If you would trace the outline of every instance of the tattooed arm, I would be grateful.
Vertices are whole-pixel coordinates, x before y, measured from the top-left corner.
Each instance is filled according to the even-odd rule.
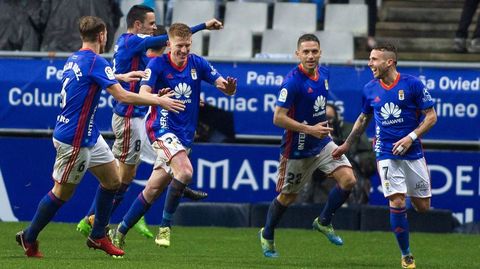
[[[364,132],[368,125],[373,115],[374,114],[367,114],[361,113],[355,122],[351,132],[350,133],[345,142],[332,152],[332,156],[335,160],[339,158],[349,150],[351,145],[357,141]]]

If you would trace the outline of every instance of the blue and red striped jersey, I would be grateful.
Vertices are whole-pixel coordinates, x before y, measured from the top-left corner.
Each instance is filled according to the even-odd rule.
[[[57,117],[56,125],[53,134],[54,138],[64,143],[69,144],[75,147],[90,147],[96,144],[99,135],[99,131],[96,126],[94,120],[95,114],[102,89],[105,89],[114,84],[118,83],[114,76],[113,71],[108,62],[102,57],[90,50],[87,49],[76,52],[68,58],[63,70],[62,86],[61,95],[62,99],[61,106],[61,111]]]
[[[326,108],[328,92],[328,85],[329,73],[327,67],[319,67],[314,77],[310,77],[300,64],[288,73],[284,80],[280,90],[276,104],[278,106],[289,109],[287,116],[299,122],[310,125],[314,125],[320,122],[326,121]],[[309,157],[319,154],[323,147],[331,141],[330,136],[320,139],[304,133],[285,130],[282,137],[281,148],[281,154],[285,157],[291,159],[300,159]]]

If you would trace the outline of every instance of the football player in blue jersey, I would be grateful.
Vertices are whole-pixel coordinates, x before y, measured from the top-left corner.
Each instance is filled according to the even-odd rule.
[[[169,185],[165,202],[162,222],[155,242],[162,247],[168,247],[170,243],[170,230],[172,217],[177,208],[186,186],[191,182],[193,170],[192,165],[188,157],[188,153],[193,142],[195,130],[197,125],[200,97],[200,90],[202,81],[212,84],[227,95],[233,95],[236,91],[236,79],[228,77],[225,79],[202,57],[189,53],[192,42],[192,32],[186,25],[179,23],[173,23],[168,32],[169,38],[168,45],[170,49],[169,53],[153,59],[148,65],[145,71],[147,75],[142,81],[140,94],[150,95],[166,87],[174,90],[176,99],[182,101],[187,108],[181,113],[171,113],[156,106],[152,106],[151,111],[146,123],[147,135],[157,152],[157,158],[154,168],[145,188],[136,199],[112,236],[113,243],[123,249],[125,236],[131,227],[143,216],[167,185]]]
[[[401,264],[403,268],[415,268],[415,261],[409,246],[409,229],[406,210],[406,196],[410,196],[413,207],[420,212],[424,212],[430,209],[431,190],[430,177],[419,137],[423,136],[436,122],[437,118],[432,98],[423,83],[416,77],[398,72],[396,68],[397,62],[397,50],[393,45],[388,44],[372,48],[368,65],[374,74],[374,79],[364,86],[362,111],[357,119],[351,132],[345,142],[333,152],[333,157],[336,158],[348,151],[353,142],[364,132],[373,116],[376,126],[374,145],[377,161],[377,167],[381,180],[384,196],[389,200],[391,228],[395,235],[402,255]],[[420,110],[425,117],[420,117]]]
[[[148,110],[148,106],[137,106],[120,102],[114,102],[112,122],[112,128],[115,135],[115,141],[112,147],[112,151],[115,157],[118,161],[121,184],[119,189],[115,197],[113,211],[117,208],[123,199],[126,192],[136,173],[136,169],[140,161],[140,153],[143,145],[143,141],[146,140],[143,121]],[[154,10],[148,6],[140,5],[135,5],[129,11],[126,18],[127,22],[127,33],[122,34],[118,39],[115,46],[115,51],[113,59],[113,69],[115,74],[124,74],[133,71],[143,71],[150,60],[146,53],[149,48],[165,46],[168,36],[165,34],[157,36],[151,36],[156,28]],[[83,234],[88,235],[93,224],[95,205],[95,200],[94,200],[86,216],[77,225],[77,230]],[[192,32],[196,32],[204,29],[222,29],[222,23],[213,19],[192,28]],[[154,237],[145,224],[143,217],[135,227],[142,234],[148,238]],[[139,93],[139,85],[138,81],[132,81],[130,82],[121,82],[122,87],[131,92]],[[198,198],[198,195],[205,196],[200,192],[192,192],[190,189],[187,193],[192,194],[193,198]]]
[[[276,190],[281,193],[271,202],[268,211],[265,226],[260,230],[259,235],[261,245],[264,256],[271,258],[278,257],[274,242],[274,230],[288,206],[294,202],[300,190],[311,177],[314,170],[319,169],[336,180],[337,184],[331,191],[324,209],[312,224],[314,229],[324,234],[330,242],[336,245],[343,245],[343,241],[335,232],[331,223],[334,213],[347,199],[356,182],[351,165],[345,155],[335,161],[330,154],[337,146],[332,140],[329,134],[333,129],[327,125],[326,110],[329,73],[325,67],[319,67],[319,62],[321,55],[320,42],[314,34],[305,34],[299,37],[297,44],[296,56],[300,60],[300,64],[289,72],[285,78],[281,87],[276,104],[273,121],[275,125],[285,129],[282,139],[280,160]]]
[[[105,234],[105,227],[108,223],[113,203],[114,196],[120,184],[118,170],[112,153],[95,124],[94,118],[102,89],[106,89],[114,98],[127,104],[146,105],[159,105],[170,111],[179,112],[183,110],[185,106],[181,101],[172,99],[173,93],[171,92],[161,97],[154,95],[141,95],[125,91],[118,82],[108,62],[98,54],[104,51],[107,35],[106,25],[100,18],[89,16],[79,19],[79,29],[83,47],[68,58],[63,70],[61,97],[62,97],[61,108],[53,134],[53,142],[57,153],[52,176],[54,180],[54,187],[40,202],[30,226],[16,234],[16,240],[23,249],[28,257],[42,257],[37,239],[38,235],[51,220],[64,203],[70,199],[85,173],[88,170],[98,178],[100,186],[96,194],[96,204],[95,209],[96,219],[90,234],[87,239],[88,248],[100,249],[113,256],[124,256],[124,251],[114,246]],[[127,75],[123,75],[123,79],[130,80]]]

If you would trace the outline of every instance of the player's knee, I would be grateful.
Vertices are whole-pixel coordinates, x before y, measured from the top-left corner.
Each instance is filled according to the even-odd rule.
[[[292,204],[296,200],[297,194],[291,193],[282,193],[277,196],[277,200],[284,206],[288,206]]]
[[[420,213],[424,213],[430,210],[430,202],[425,202],[421,201],[423,202],[412,203],[413,208],[418,212]]]
[[[186,168],[179,172],[175,174],[175,178],[179,180],[180,181],[185,184],[189,184],[191,182],[193,175],[193,170],[190,166],[190,168]]]

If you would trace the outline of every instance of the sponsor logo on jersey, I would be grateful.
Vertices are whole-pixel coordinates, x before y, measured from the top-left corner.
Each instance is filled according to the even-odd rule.
[[[405,99],[404,90],[399,90],[398,95],[398,99],[400,100],[404,100]]]
[[[190,95],[192,94],[191,86],[186,83],[180,83],[174,87],[174,94],[177,99],[181,99],[182,95],[183,96],[187,99],[183,101],[186,103],[191,103]]]
[[[388,102],[390,103],[385,103],[380,112],[381,116],[385,119],[382,121],[382,125],[387,126],[385,125],[390,125],[394,124],[401,123],[403,122],[403,118],[400,118],[401,113],[401,109],[395,104],[392,102]],[[393,119],[388,119],[392,117],[393,115]]]
[[[287,98],[288,94],[288,90],[286,88],[282,88],[279,95],[278,101],[281,102],[285,102]]]
[[[169,79],[173,79],[174,78],[172,74],[170,73],[168,74],[167,74],[166,78]]]
[[[197,74],[196,69],[192,68],[191,71],[191,76],[193,80],[196,80],[197,78]]]
[[[161,116],[159,121],[160,123],[161,128],[164,129],[168,129],[167,123],[168,121],[168,111],[164,109],[163,108],[160,112]]]
[[[316,117],[322,115],[326,113],[325,109],[326,101],[325,97],[323,95],[319,95],[321,96],[318,96],[314,103],[314,107],[313,107],[315,112],[313,115],[313,117]]]
[[[382,100],[378,97],[380,96],[376,96],[373,101],[375,103],[377,103],[381,101]]]
[[[314,92],[312,88],[310,87],[309,87],[307,92],[309,93],[309,94]]]

